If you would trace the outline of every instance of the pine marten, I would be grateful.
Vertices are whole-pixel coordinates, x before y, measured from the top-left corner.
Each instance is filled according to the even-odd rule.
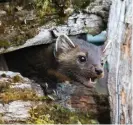
[[[103,77],[104,73],[104,72],[101,60],[101,49],[98,47],[85,41],[81,39],[77,39],[76,37],[71,37],[71,40],[68,36],[64,35],[60,35],[57,39],[55,45],[54,56],[58,64],[56,71],[58,75],[61,74],[68,77],[68,81],[70,80],[82,83],[83,84],[88,87],[93,87],[93,82],[95,79]]]
[[[46,79],[46,82],[53,81],[51,82],[60,81],[58,82],[68,81],[72,82],[73,81],[78,82],[88,87],[92,87],[93,86],[92,81],[96,80],[95,79],[103,77],[104,72],[103,69],[101,62],[101,51],[100,47],[98,47],[83,40],[75,37],[69,37],[65,35],[60,35],[55,41],[55,42],[43,45],[36,46],[34,47],[30,47],[19,50],[5,54],[5,56],[9,70],[16,71],[22,73],[22,75],[27,76],[34,76],[44,78],[45,81]]]

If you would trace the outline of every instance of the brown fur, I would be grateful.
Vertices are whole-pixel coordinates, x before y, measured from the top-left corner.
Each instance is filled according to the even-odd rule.
[[[56,58],[59,65],[58,64],[57,72],[58,72],[65,75],[71,79],[75,81],[81,82],[82,83],[86,85],[88,84],[90,78],[94,79],[103,77],[104,74],[102,65],[101,64],[101,54],[100,48],[97,47],[97,46],[90,44],[85,41],[74,38],[75,39],[71,38],[73,43],[74,43],[75,47],[74,48],[71,44],[70,46],[68,45],[64,45],[68,43],[63,43],[63,48],[61,45],[60,45],[57,53],[58,53]],[[85,56],[86,58],[86,62],[84,63],[80,63],[78,60],[79,55],[80,56]],[[96,69],[102,71],[102,73],[98,74],[97,75]]]
[[[46,81],[44,82],[51,83],[66,81],[71,81],[72,83],[77,82],[79,82],[83,84],[88,85],[90,78],[94,79],[96,78],[100,78],[103,76],[104,72],[97,74],[96,69],[103,71],[103,68],[101,64],[101,51],[100,47],[90,44],[83,40],[71,37],[71,41],[68,37],[63,36],[59,36],[61,37],[58,37],[55,43],[54,42],[49,44],[31,47],[12,52],[5,54],[5,58],[7,62],[9,69],[9,70],[21,72],[24,76],[41,78],[42,79]],[[82,56],[86,58],[86,62],[82,63],[79,60],[79,56]]]

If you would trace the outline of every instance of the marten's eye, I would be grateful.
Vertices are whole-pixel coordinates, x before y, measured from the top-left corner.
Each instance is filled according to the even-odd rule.
[[[86,62],[86,57],[84,56],[80,56],[82,55],[78,56],[78,58],[79,62],[84,63],[82,62]]]

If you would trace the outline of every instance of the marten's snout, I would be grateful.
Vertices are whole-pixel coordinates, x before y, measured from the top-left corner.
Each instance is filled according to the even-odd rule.
[[[103,69],[97,67],[96,66],[95,71],[97,75],[101,75],[103,73]]]

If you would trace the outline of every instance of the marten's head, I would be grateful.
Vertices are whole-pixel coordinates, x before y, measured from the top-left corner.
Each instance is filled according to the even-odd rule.
[[[59,65],[58,66],[58,72],[66,76],[73,81],[79,82],[83,84],[88,87],[92,87],[93,86],[92,81],[96,80],[95,79],[103,77],[104,73],[103,68],[101,61],[101,51],[100,47],[98,47],[92,44],[90,44],[83,40],[75,38],[71,38],[71,39],[67,36],[65,35],[61,35],[57,38],[55,46],[55,56]]]

